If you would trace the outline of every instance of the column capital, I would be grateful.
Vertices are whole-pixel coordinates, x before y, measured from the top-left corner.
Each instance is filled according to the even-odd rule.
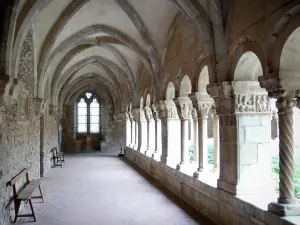
[[[153,119],[156,121],[160,120],[160,115],[159,111],[160,109],[160,104],[156,104],[154,102],[151,106],[152,111]]]
[[[175,104],[173,100],[165,100],[161,105],[160,109],[161,115],[160,115],[162,119],[177,119],[179,118],[178,115],[177,109]]]
[[[192,101],[187,97],[179,97],[174,100],[178,110],[178,114],[180,118],[181,119],[186,120],[191,118],[191,113],[193,108]]]
[[[145,117],[148,123],[149,122],[153,120],[153,116],[151,108],[149,106],[145,106],[147,107],[144,107]]]
[[[282,113],[286,113],[291,112],[294,107],[297,106],[298,106],[299,101],[299,97],[297,100],[297,97],[296,92],[287,92],[283,91],[279,96],[278,101],[277,99],[276,105],[279,114]]]

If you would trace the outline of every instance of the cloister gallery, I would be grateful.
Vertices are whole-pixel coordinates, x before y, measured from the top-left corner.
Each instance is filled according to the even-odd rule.
[[[156,217],[144,208],[146,193],[141,190],[139,201],[134,198],[140,190],[129,191],[122,183],[131,177],[121,177],[131,167],[146,174],[206,218],[217,224],[231,225],[235,224],[248,225],[300,224],[300,116],[300,0],[89,0],[1,0],[0,8],[0,225],[10,225],[16,214],[16,204],[20,191],[12,187],[23,168],[29,168],[31,179],[40,179],[45,192],[45,204],[50,210],[54,200],[53,184],[68,185],[64,179],[71,179],[71,173],[84,164],[76,166],[75,160],[98,160],[103,176],[110,177],[107,181],[118,186],[118,199],[108,184],[106,190],[111,191],[109,198],[117,202],[132,194],[132,204],[140,202],[139,210],[146,210],[139,218],[128,204],[119,212],[115,203],[112,208],[117,216],[125,208],[136,221],[127,224],[147,224],[153,219],[159,224],[176,224],[176,209],[173,213],[174,221],[162,222],[163,214]],[[90,216],[73,213],[71,217],[81,217],[74,223],[61,222],[64,214],[48,223],[46,210],[38,206],[37,224],[81,224],[79,220]],[[51,169],[59,152],[64,154],[66,158],[63,168]],[[99,181],[96,170],[73,180],[79,183],[90,176]],[[113,162],[120,166],[118,179],[114,178],[110,166]],[[163,211],[169,208],[156,202],[149,206]],[[62,172],[65,178],[53,181],[57,170]],[[122,152],[126,158],[107,158]],[[96,194],[100,199],[92,204],[100,204],[103,191]],[[85,194],[92,193],[90,189],[80,192],[84,199]],[[97,161],[84,161],[87,168]],[[21,179],[19,187],[25,186],[29,184]],[[138,183],[131,182],[132,187],[139,187]],[[115,222],[103,222],[103,224],[122,224]],[[21,204],[21,210],[26,209],[26,204]],[[71,194],[79,195],[75,188]],[[194,224],[188,222],[177,224]]]

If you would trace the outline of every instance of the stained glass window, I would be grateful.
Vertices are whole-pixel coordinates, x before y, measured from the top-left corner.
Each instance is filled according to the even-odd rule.
[[[95,95],[91,93],[85,93],[80,99],[78,103],[77,104],[77,132],[82,133],[99,133],[100,131],[100,105]]]

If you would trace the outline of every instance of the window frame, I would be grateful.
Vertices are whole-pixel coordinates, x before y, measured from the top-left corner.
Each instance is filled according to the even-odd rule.
[[[76,102],[76,132],[79,134],[100,134],[101,132],[101,104],[100,100],[97,95],[92,92],[89,92],[89,91],[79,96]],[[79,114],[79,110],[78,103],[82,100],[80,99],[84,99],[84,101],[87,105],[86,112],[86,120],[87,118],[86,125],[87,127],[86,132],[79,132],[78,127],[79,129],[79,121],[78,118]],[[91,124],[98,124],[96,123],[91,123],[91,115],[90,111],[91,107],[90,106],[95,98],[99,106],[99,123],[98,121],[99,131],[97,132],[91,132]],[[86,95],[88,93],[92,94],[91,95],[90,99],[89,97],[88,99]],[[80,123],[80,124],[84,124],[82,123]]]

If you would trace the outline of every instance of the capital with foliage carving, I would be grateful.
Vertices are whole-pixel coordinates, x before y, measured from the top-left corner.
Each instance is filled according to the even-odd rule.
[[[147,107],[144,107],[145,116],[147,121],[149,122],[153,120],[153,116],[151,108],[149,106],[145,106]]]

